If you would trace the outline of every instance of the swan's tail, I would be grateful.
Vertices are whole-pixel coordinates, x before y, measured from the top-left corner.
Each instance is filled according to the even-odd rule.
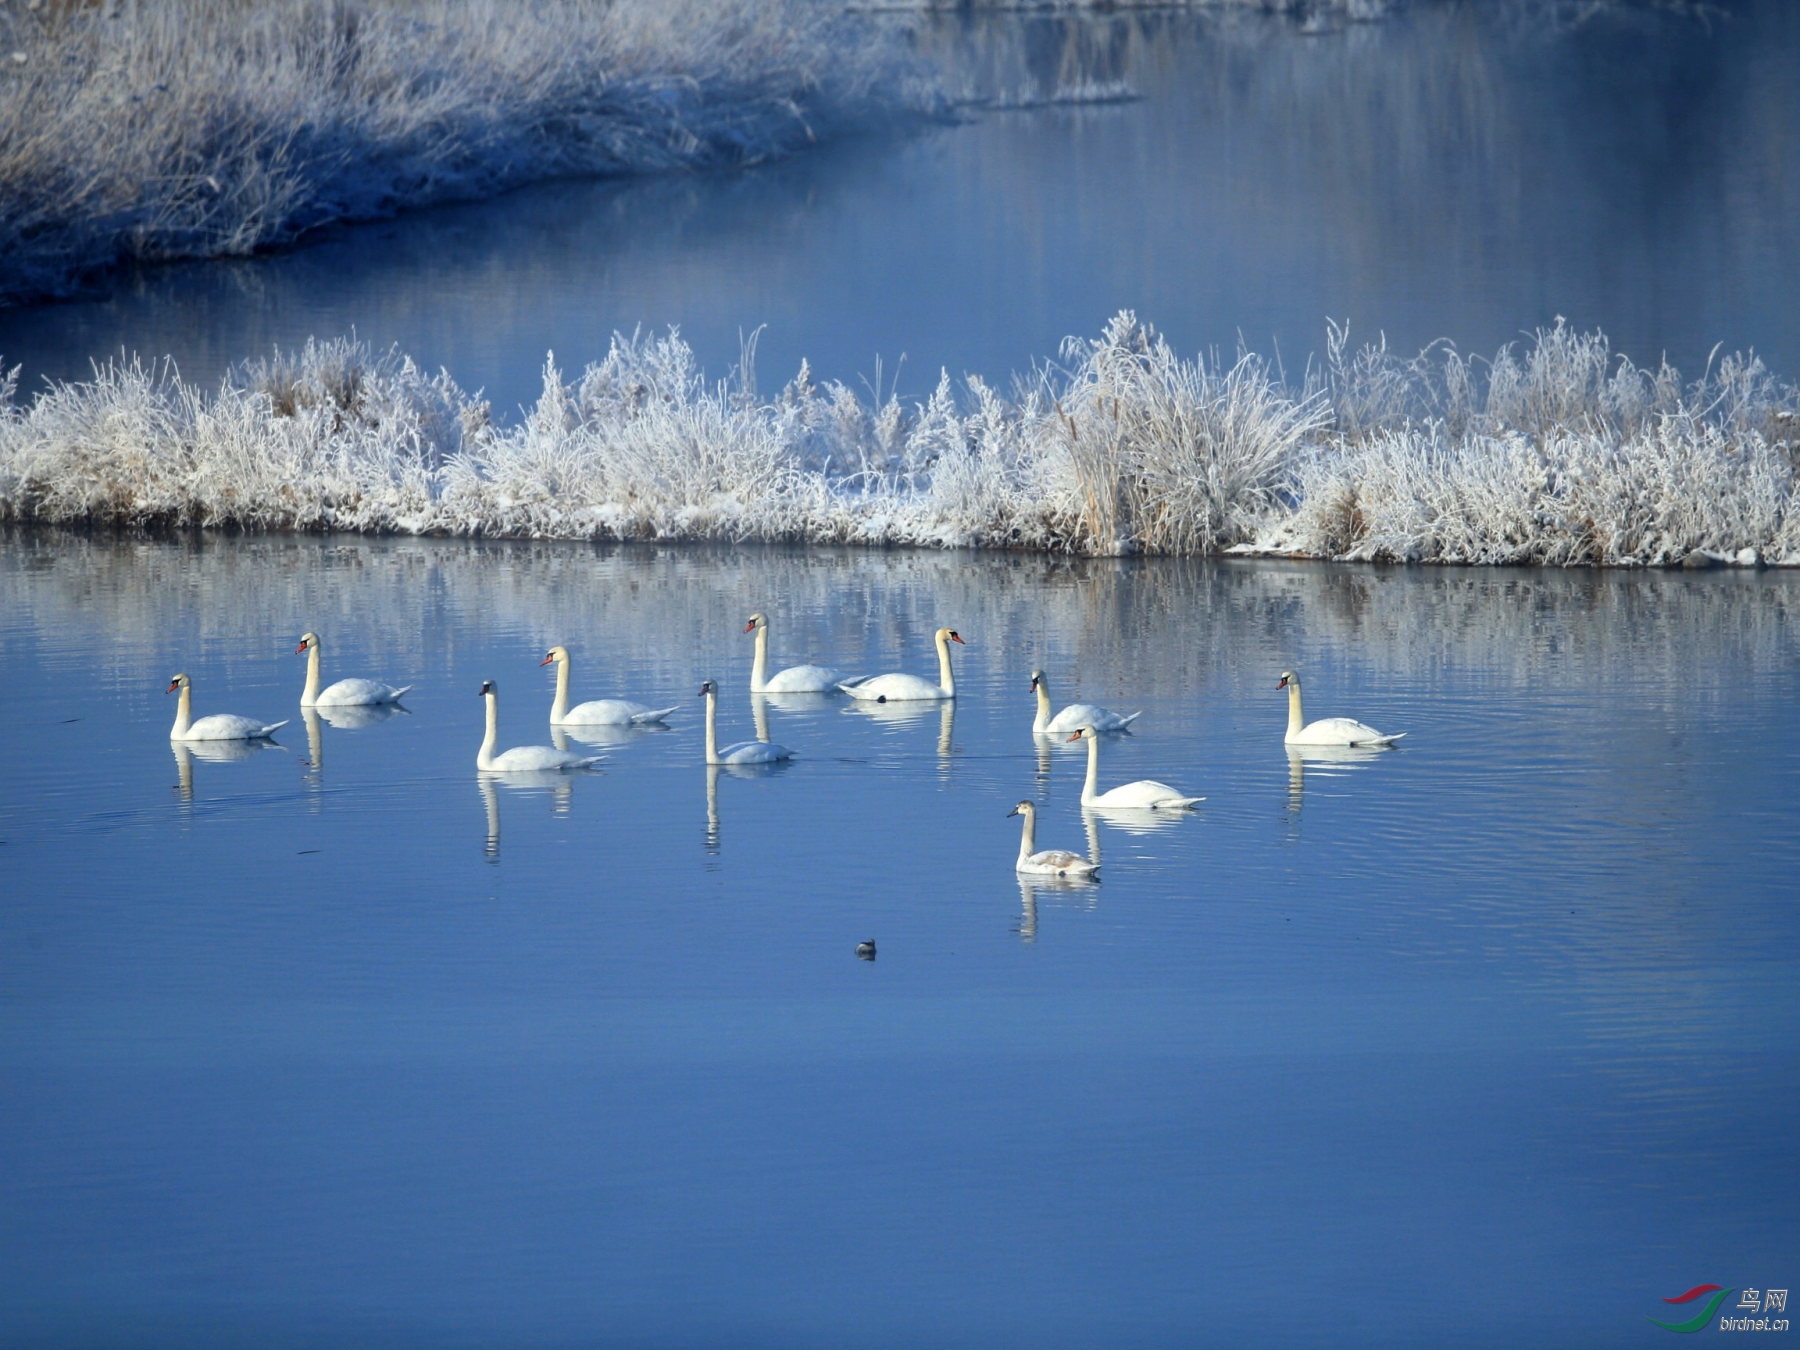
[[[1389,746],[1408,735],[1404,732],[1390,735],[1384,735],[1379,737],[1352,743],[1354,745],[1377,747]]]
[[[1117,729],[1124,729],[1142,715],[1142,709],[1127,715],[1122,716],[1117,723]]]
[[[875,697],[862,688],[867,682],[876,677],[868,676],[838,683],[836,687],[843,692],[855,698],[864,699]]]
[[[679,705],[659,710],[653,710],[633,715],[630,719],[632,725],[645,725],[662,723],[667,716],[679,710]]]
[[[386,701],[390,703],[398,703],[401,698],[417,686],[410,685],[393,689],[389,695]]]
[[[263,726],[261,730],[257,734],[258,739],[271,736],[274,732],[289,724],[290,719],[284,719],[276,723]]]

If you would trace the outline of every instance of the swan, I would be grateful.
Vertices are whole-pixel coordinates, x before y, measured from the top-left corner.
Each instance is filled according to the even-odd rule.
[[[770,764],[791,759],[794,752],[781,745],[755,740],[737,743],[719,751],[716,742],[716,720],[717,686],[715,681],[707,679],[703,683],[698,693],[706,699],[705,732],[706,762],[710,765],[745,765]]]
[[[296,654],[308,653],[307,676],[300,702],[303,708],[380,705],[397,703],[413,686],[395,688],[382,682],[358,678],[341,679],[321,691],[321,641],[317,634],[308,632],[302,636],[295,650]]]
[[[656,710],[630,700],[608,699],[587,701],[572,708],[568,707],[571,662],[567,649],[559,645],[549,649],[539,665],[558,665],[556,691],[549,722],[558,725],[590,725],[643,726],[660,723],[670,714],[678,710],[678,705]]]
[[[754,613],[746,622],[744,633],[756,633],[750,688],[752,693],[834,693],[842,677],[838,671],[814,665],[797,665],[779,671],[772,677],[766,677],[768,650],[768,619],[763,613]]]
[[[1171,786],[1152,780],[1139,780],[1115,787],[1102,794],[1097,789],[1099,754],[1099,741],[1092,727],[1082,727],[1070,737],[1071,741],[1085,739],[1088,744],[1088,769],[1080,800],[1083,807],[1103,810],[1119,808],[1161,810],[1185,809],[1205,799],[1186,795]]]
[[[1284,742],[1289,745],[1314,746],[1386,747],[1408,733],[1387,735],[1351,718],[1340,717],[1321,719],[1306,725],[1303,716],[1299,675],[1290,670],[1282,672],[1276,689],[1287,688],[1289,692],[1289,720]]]
[[[956,698],[949,646],[950,642],[967,645],[953,629],[939,628],[934,635],[940,665],[940,683],[935,685],[921,677],[903,673],[883,674],[840,683],[837,687],[857,699],[878,702],[924,700],[948,700]]]
[[[1067,850],[1052,850],[1034,851],[1035,833],[1035,804],[1029,800],[1022,800],[1007,814],[1023,816],[1020,850],[1016,865],[1017,872],[1061,876],[1093,876],[1099,869],[1099,864]]]
[[[585,757],[551,746],[526,746],[512,748],[496,755],[498,712],[497,686],[492,680],[483,682],[479,693],[486,699],[486,731],[476,759],[478,771],[508,773],[585,769],[599,762],[600,757]]]
[[[266,739],[281,727],[287,725],[288,718],[269,725],[250,718],[229,714],[212,714],[191,722],[191,683],[188,674],[180,673],[171,678],[166,693],[179,692],[177,712],[170,735],[172,741],[241,741]]]
[[[1070,705],[1052,717],[1047,678],[1043,671],[1035,669],[1031,676],[1031,687],[1036,693],[1037,711],[1032,730],[1035,736],[1067,734],[1087,725],[1102,733],[1122,730],[1141,715],[1141,711],[1120,715],[1095,705],[1080,703]]]

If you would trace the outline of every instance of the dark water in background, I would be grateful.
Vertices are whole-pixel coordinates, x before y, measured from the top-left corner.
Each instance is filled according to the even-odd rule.
[[[1128,86],[1138,101],[977,112],[968,123],[908,140],[865,139],[743,174],[611,183],[564,183],[338,234],[288,256],[149,271],[101,301],[0,312],[0,354],[24,365],[27,392],[47,376],[74,378],[119,349],[174,358],[187,376],[210,384],[237,360],[351,331],[485,389],[502,415],[535,398],[547,349],[569,370],[601,357],[612,331],[679,325],[717,378],[740,358],[740,336],[765,324],[758,367],[765,389],[788,379],[805,356],[823,377],[928,393],[941,366],[1001,382],[1131,307],[1184,350],[1278,349],[1294,373],[1322,348],[1328,317],[1408,353],[1442,337],[1485,355],[1562,315],[1579,328],[1599,328],[1640,365],[1668,357],[1696,376],[1713,348],[1756,349],[1784,379],[1800,376],[1800,6],[1768,0],[1681,9],[1625,4],[1567,25],[1545,19],[1581,6],[1451,3],[1413,5],[1381,23],[1305,37],[1288,20],[1243,14],[947,19],[920,40],[969,94],[1021,102],[1085,87]]]
[[[1644,1346],[1693,1284],[1788,1288],[1800,1263],[1793,1203],[1799,1099],[1800,575],[1352,569],[926,554],[296,539],[153,545],[34,535],[0,548],[0,674],[10,706],[0,757],[0,1294],[9,1345]],[[721,679],[726,737],[748,735],[746,612],[770,611],[775,659],[930,672],[933,626],[961,631],[958,706],[872,716],[835,702],[768,709],[772,734],[801,755],[776,773],[710,776],[700,763],[698,680]],[[1013,801],[1042,801],[1041,844],[1085,847],[1079,746],[1039,757],[1028,733],[1035,664],[1058,696],[1145,710],[1134,735],[1106,744],[1102,783],[1156,776],[1208,797],[1193,817],[1145,834],[1098,823],[1104,880],[1086,889],[1019,885]],[[500,681],[505,743],[541,742],[552,683],[536,660],[556,640],[573,648],[576,693],[686,704],[668,730],[607,748],[603,771],[554,788],[480,783],[481,679]],[[309,740],[296,708],[303,629],[326,635],[328,671],[418,682],[407,715]],[[1290,764],[1276,673],[1304,670],[1312,715],[1355,714],[1408,740],[1367,762]],[[197,710],[296,718],[273,749],[181,765],[166,740],[173,672],[193,675]]]

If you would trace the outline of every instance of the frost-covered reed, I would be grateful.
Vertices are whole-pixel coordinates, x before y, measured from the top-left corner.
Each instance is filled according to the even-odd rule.
[[[752,346],[732,379],[710,383],[679,336],[616,336],[607,357],[571,379],[547,362],[542,395],[520,425],[501,425],[449,376],[341,339],[244,365],[214,391],[133,360],[112,363],[86,382],[53,385],[20,407],[13,375],[0,388],[0,519],[119,526],[361,531],[522,538],[720,540],[1039,549],[1086,555],[1260,553],[1361,560],[1651,565],[1715,558],[1800,562],[1800,515],[1790,511],[1800,448],[1800,394],[1745,356],[1720,359],[1691,384],[1668,365],[1648,372],[1613,354],[1604,337],[1555,325],[1525,349],[1474,362],[1442,344],[1407,360],[1332,330],[1326,363],[1296,390],[1261,356],[1186,359],[1128,312],[1005,395],[973,376],[956,386],[946,374],[922,402],[864,398],[843,384],[816,385],[806,367],[772,398],[757,394]]]
[[[935,108],[935,89],[887,31],[812,0],[254,0],[110,0],[0,7],[0,303],[66,291],[83,275],[118,262],[249,253],[330,221],[367,219],[434,202],[482,197],[520,183],[554,176],[748,163],[776,156],[852,125]]]

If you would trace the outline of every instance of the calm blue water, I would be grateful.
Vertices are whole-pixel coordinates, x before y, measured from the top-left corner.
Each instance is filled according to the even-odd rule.
[[[1634,575],[1061,561],[1019,557],[281,539],[157,545],[32,535],[0,548],[0,668],[11,706],[0,762],[0,1298],[9,1346],[1630,1346],[1662,1344],[1669,1297],[1700,1283],[1786,1288],[1800,1269],[1793,1201],[1799,1109],[1800,577],[1782,573]],[[725,737],[751,735],[745,614],[769,611],[775,659],[930,673],[933,626],[961,631],[956,709],[874,717],[833,700],[767,710],[771,733],[800,756],[774,773],[709,775],[701,763],[698,681],[721,679]],[[1039,756],[1028,733],[1034,665],[1058,696],[1145,710],[1133,734],[1104,745],[1102,784],[1155,776],[1208,797],[1193,816],[1142,834],[1098,822],[1104,880],[1088,888],[1022,887],[1012,871],[1019,797],[1042,802],[1040,844],[1086,848],[1079,745]],[[684,704],[667,731],[605,747],[602,769],[551,788],[480,782],[481,680],[500,682],[504,742],[543,743],[552,679],[536,662],[552,641],[575,654],[575,692]],[[297,710],[303,630],[324,634],[328,671],[418,682],[406,712],[364,728],[306,727]],[[1290,764],[1277,673],[1302,669],[1312,715],[1351,713],[1408,739],[1366,762]],[[182,764],[167,741],[172,673],[191,673],[197,709],[294,718],[273,748]]]
[[[1669,356],[1693,379],[1714,347],[1758,350],[1781,377],[1800,381],[1800,82],[1800,8],[1785,0],[1736,0],[1699,7],[1620,3],[1573,23],[1582,6],[1455,0],[1407,6],[1386,21],[1310,38],[1279,16],[1224,14],[942,20],[921,43],[969,96],[1021,100],[1110,83],[1136,92],[1136,102],[973,113],[968,123],[910,140],[862,139],[741,175],[549,185],[487,203],[344,232],[284,257],[151,271],[90,302],[0,312],[0,352],[32,391],[44,377],[86,378],[91,361],[134,350],[208,386],[243,359],[351,331],[487,392],[503,418],[536,401],[547,350],[569,371],[602,357],[613,331],[678,325],[715,378],[740,360],[740,337],[763,325],[757,368],[765,390],[789,380],[805,357],[820,377],[926,397],[942,368],[1004,383],[1127,307],[1162,329],[1183,353],[1248,345],[1281,356],[1296,381],[1334,318],[1407,354],[1442,337],[1484,356],[1563,315],[1578,329],[1600,329],[1641,365]]]

